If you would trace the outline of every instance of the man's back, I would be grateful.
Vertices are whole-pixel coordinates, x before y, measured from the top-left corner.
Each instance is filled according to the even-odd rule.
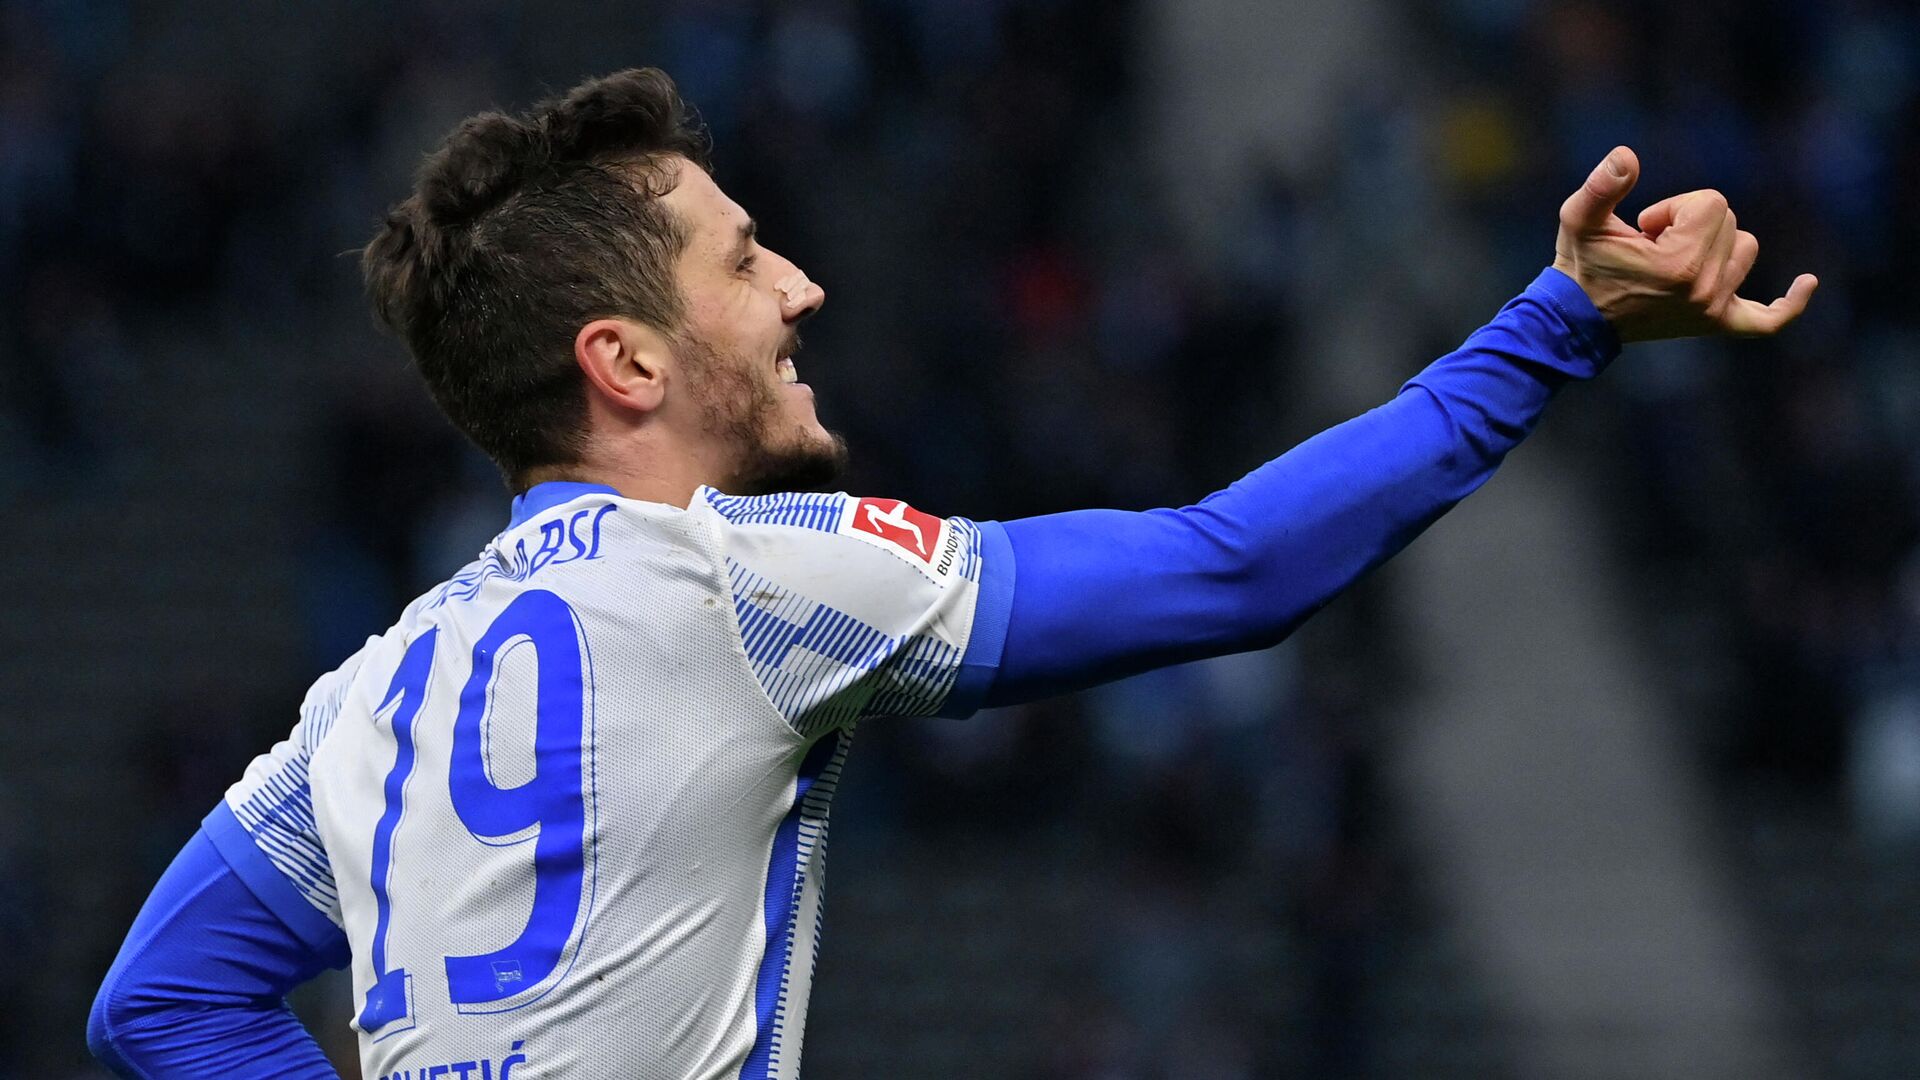
[[[240,824],[314,905],[340,919],[352,946],[355,1004],[366,1076],[464,1076],[517,1075],[794,1076],[818,926],[826,811],[855,722],[863,716],[933,711],[949,696],[973,617],[980,533],[970,522],[937,520],[897,504],[827,494],[735,499],[704,490],[689,510],[623,499],[584,484],[538,487],[478,560],[410,606],[398,624],[313,688],[293,737],[260,759],[227,798]]]

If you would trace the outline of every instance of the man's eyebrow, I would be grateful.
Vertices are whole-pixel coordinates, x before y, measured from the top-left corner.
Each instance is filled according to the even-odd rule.
[[[736,256],[746,250],[757,235],[758,225],[755,219],[749,218],[738,227],[738,236],[731,250]]]

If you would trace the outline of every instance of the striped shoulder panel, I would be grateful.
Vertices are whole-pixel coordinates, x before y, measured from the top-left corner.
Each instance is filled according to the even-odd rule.
[[[313,753],[331,730],[345,703],[346,698],[365,654],[363,650],[338,669],[317,681],[310,690],[301,708],[301,731],[303,748],[309,756]]]
[[[736,496],[723,494],[710,488],[702,488],[701,493],[707,502],[727,520],[738,525],[772,524],[793,526],[831,533],[838,529],[844,510],[851,498],[844,493],[782,493],[760,496]]]
[[[308,777],[308,756],[302,754],[274,762],[274,767],[249,786],[250,792],[240,799],[228,798],[236,818],[275,867],[317,908],[337,922],[340,917],[339,901],[329,860],[317,832]]]
[[[729,583],[745,652],[755,675],[772,702],[799,734],[810,737],[835,728],[844,728],[864,717],[929,715],[937,709],[951,690],[960,666],[961,649],[924,635],[893,636],[841,611],[814,601],[729,559]]]
[[[227,800],[235,816],[263,853],[312,905],[338,922],[341,914],[332,869],[318,832],[309,780],[309,765],[312,755],[333,728],[366,653],[363,649],[339,668],[315,682],[302,706],[300,721],[288,738],[257,760],[240,782],[229,791]]]
[[[957,517],[948,519],[949,526],[955,530],[959,545],[957,571],[960,577],[968,581],[978,583],[980,575],[982,552],[984,545],[979,526],[972,520]]]

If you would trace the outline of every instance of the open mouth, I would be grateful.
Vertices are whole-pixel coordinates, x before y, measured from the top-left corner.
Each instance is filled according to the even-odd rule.
[[[796,332],[783,343],[775,362],[776,373],[783,384],[795,384],[799,382],[797,371],[793,358],[801,348],[801,340]]]

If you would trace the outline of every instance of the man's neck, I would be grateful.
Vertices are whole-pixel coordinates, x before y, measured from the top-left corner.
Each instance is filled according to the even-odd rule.
[[[667,462],[665,468],[652,465],[653,456],[649,455],[640,462],[615,464],[585,461],[571,465],[543,467],[528,471],[522,478],[527,489],[539,483],[558,481],[599,484],[614,488],[622,497],[670,505],[683,509],[689,506],[698,487],[706,485],[724,489],[724,481],[717,472],[701,468],[698,462],[684,457]]]

